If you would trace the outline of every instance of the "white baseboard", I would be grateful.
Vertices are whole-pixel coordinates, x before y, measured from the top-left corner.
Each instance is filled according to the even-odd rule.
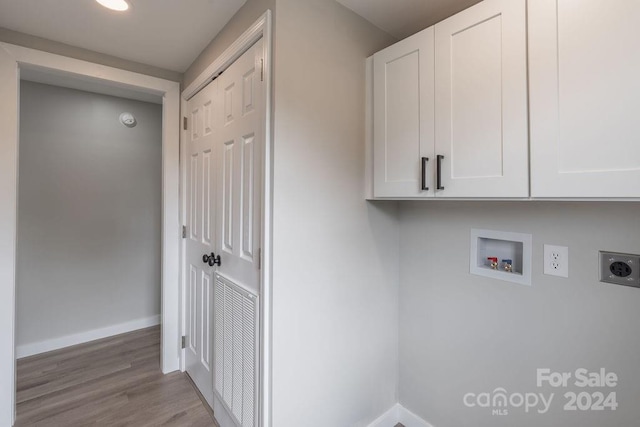
[[[395,427],[396,424],[400,423],[407,427],[433,427],[433,426],[408,410],[399,404],[395,404],[395,405],[373,422],[367,427]]]
[[[16,355],[18,359],[67,347],[83,343],[133,331],[153,326],[159,325],[161,321],[161,316],[158,315],[150,317],[136,320],[106,327],[87,331],[43,341],[22,345],[16,346]]]
[[[396,404],[386,412],[370,424],[369,423],[368,427],[394,427],[398,423],[399,415],[399,411],[400,405]]]
[[[398,422],[402,423],[406,427],[434,427],[430,423],[419,417],[407,409],[400,405],[399,405],[399,420]]]

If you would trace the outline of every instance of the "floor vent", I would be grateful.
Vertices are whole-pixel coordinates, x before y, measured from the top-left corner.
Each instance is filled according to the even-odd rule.
[[[255,427],[257,411],[257,377],[258,327],[258,296],[242,288],[219,274],[216,274],[214,303],[215,317],[214,345],[215,365],[215,392],[240,427]]]

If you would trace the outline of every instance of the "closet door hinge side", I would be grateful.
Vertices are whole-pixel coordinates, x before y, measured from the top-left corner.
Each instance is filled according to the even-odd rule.
[[[181,348],[184,349],[186,348],[186,336],[182,336],[181,339]]]
[[[182,238],[185,239],[186,239],[187,235],[187,229],[186,225],[183,225],[182,228]]]
[[[187,117],[183,117],[183,130],[187,130],[188,128],[188,121]]]

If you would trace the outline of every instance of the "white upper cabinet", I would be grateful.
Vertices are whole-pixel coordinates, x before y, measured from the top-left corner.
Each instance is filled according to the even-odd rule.
[[[375,197],[397,197],[404,198],[427,197],[433,195],[434,131],[433,123],[434,107],[434,31],[432,27],[425,30],[375,54],[373,58],[373,96],[374,108],[373,177],[374,181],[373,190]]]
[[[435,154],[441,156],[439,172],[442,187],[436,190],[436,197],[529,197],[529,191],[526,9],[525,0],[486,0],[435,25]]]
[[[485,0],[435,25],[374,55],[373,66],[372,140],[368,166],[373,183],[374,198],[635,198],[640,197],[640,121],[637,117],[640,110],[640,0]]]
[[[526,0],[486,0],[438,24],[375,54],[373,60],[373,198],[415,198],[447,197],[458,198],[527,198],[529,192],[526,14]]]
[[[640,0],[536,0],[529,2],[529,42],[531,118],[532,197],[640,197],[640,191],[640,50]]]

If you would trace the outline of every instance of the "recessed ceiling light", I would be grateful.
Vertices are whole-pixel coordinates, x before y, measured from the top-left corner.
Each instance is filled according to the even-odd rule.
[[[103,6],[112,10],[119,11],[125,11],[129,9],[129,3],[125,0],[96,0],[97,2]]]

